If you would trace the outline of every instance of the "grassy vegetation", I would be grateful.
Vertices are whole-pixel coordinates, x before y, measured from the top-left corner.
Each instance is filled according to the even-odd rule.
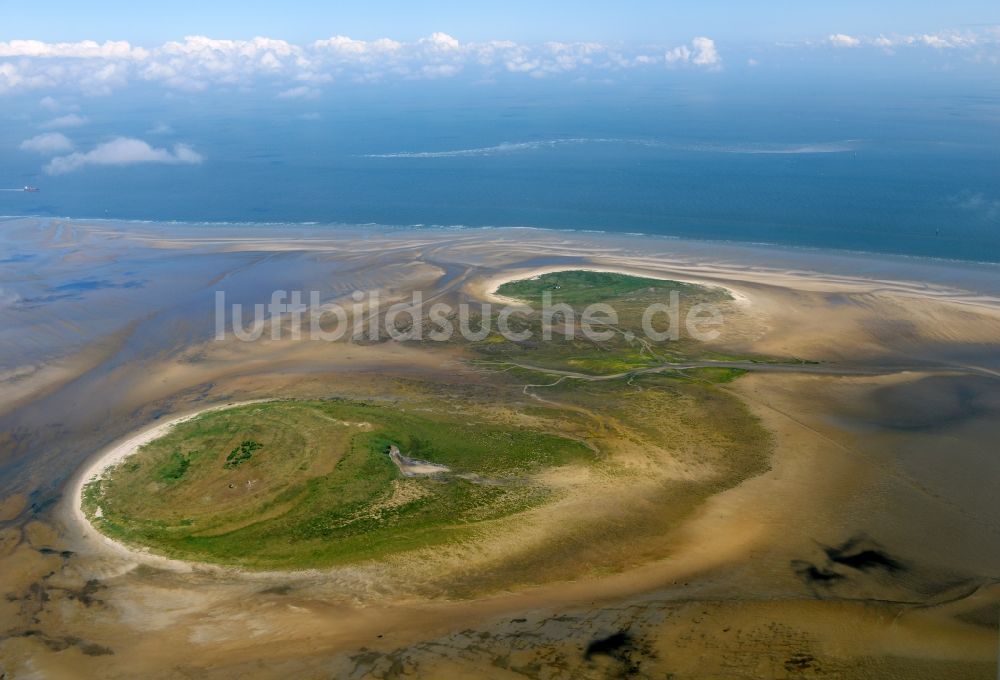
[[[457,419],[442,413],[411,413],[388,406],[345,401],[306,401],[257,404],[202,415],[147,446],[85,491],[84,509],[99,528],[112,537],[180,558],[272,568],[312,567],[373,558],[389,553],[447,542],[469,535],[478,523],[516,513],[544,502],[552,492],[529,481],[529,474],[547,467],[593,461],[593,453],[579,442],[543,432]],[[492,481],[480,485],[461,478],[437,479],[403,478],[386,453],[390,444],[396,444],[406,455],[446,465],[458,473],[471,473]]]
[[[482,356],[497,360],[525,361],[536,366],[599,375],[617,374],[667,363],[697,360],[723,360],[721,356],[688,336],[682,325],[689,310],[696,304],[724,304],[732,299],[725,289],[667,280],[654,279],[614,273],[574,270],[545,274],[535,278],[509,282],[500,286],[497,292],[504,296],[527,301],[535,311],[532,315],[513,315],[508,322],[514,332],[530,331],[530,340],[512,342],[495,330],[485,340],[471,344],[473,351]],[[585,337],[577,325],[575,337],[566,337],[561,319],[554,319],[551,339],[544,340],[540,308],[544,293],[552,293],[552,303],[566,303],[574,309],[578,325],[585,306],[599,302],[611,305],[617,318],[614,322],[592,324],[595,331],[611,331],[608,339],[596,340]],[[680,330],[678,338],[659,341],[650,340],[643,325],[643,314],[652,305],[671,305],[671,296],[678,293],[676,328]],[[652,329],[659,333],[668,332],[672,322],[668,314],[661,311],[650,318]],[[733,356],[727,360],[751,360],[751,357]]]
[[[178,451],[172,451],[167,461],[161,466],[157,472],[158,478],[165,482],[173,482],[183,477],[190,465],[190,457],[182,454]]]
[[[746,374],[748,371],[744,369],[723,367],[704,367],[685,370],[684,375],[696,380],[706,381],[712,383],[729,383]]]
[[[702,296],[711,290],[714,294],[729,297],[723,289],[708,289],[703,286],[668,280],[648,278],[616,273],[575,270],[545,273],[533,278],[504,283],[496,290],[499,295],[524,301],[534,305],[541,304],[545,294],[549,292],[553,303],[565,303],[574,306],[608,301],[638,293],[656,294],[662,297],[675,290],[682,295]]]

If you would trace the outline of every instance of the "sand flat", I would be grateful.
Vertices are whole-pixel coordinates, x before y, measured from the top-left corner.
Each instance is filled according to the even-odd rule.
[[[97,347],[104,330],[127,328],[120,340],[127,361],[97,352],[93,361],[64,363],[66,372],[42,390],[25,392],[0,415],[4,497],[26,496],[2,527],[13,538],[0,563],[12,590],[0,611],[6,631],[40,630],[38,636],[8,635],[0,648],[8,668],[69,677],[75,672],[170,677],[175,671],[227,678],[266,665],[270,675],[350,669],[375,673],[381,658],[406,663],[427,676],[488,668],[513,645],[524,665],[555,658],[581,672],[597,672],[578,650],[624,627],[634,632],[646,669],[697,671],[700,659],[713,658],[711,672],[755,674],[790,663],[844,677],[911,677],[916,668],[933,668],[937,678],[986,677],[995,654],[997,595],[990,568],[1000,556],[996,516],[969,500],[992,481],[972,475],[939,480],[923,470],[942,453],[927,442],[945,440],[962,447],[966,466],[1000,434],[995,384],[1000,328],[1000,285],[990,267],[786,252],[651,239],[511,230],[412,233],[310,232],[302,242],[265,228],[239,238],[184,226],[87,224],[55,230],[44,220],[23,220],[13,225],[33,249],[92,252],[86,264],[71,258],[39,274],[168,252],[190,266],[163,273],[185,283],[171,296],[123,288],[123,304],[73,337],[43,324],[23,327],[37,338],[5,350],[21,366],[20,347],[46,346],[54,359]],[[393,343],[216,342],[211,339],[212,292],[222,285],[232,296],[287,285],[290,273],[334,298],[374,286],[399,295],[417,286],[444,301],[466,294],[485,299],[502,281],[557,269],[601,269],[724,286],[746,298],[720,346],[886,370],[877,376],[754,373],[728,386],[776,436],[771,469],[709,499],[662,538],[669,555],[616,573],[563,582],[556,580],[469,598],[449,598],[413,587],[426,572],[404,562],[320,573],[255,575],[167,564],[85,533],[79,514],[79,484],[180,418],[211,405],[286,396],[391,398],[428,379],[452,391],[484,380],[454,349]],[[915,415],[907,399],[940,377],[971,406],[947,418]],[[487,569],[505,559],[498,553],[435,555],[441,568]],[[540,523],[509,542],[510,551],[545,538]],[[850,566],[863,549],[900,568]],[[61,315],[63,302],[25,314]],[[114,654],[88,655],[87,643],[113,649]],[[575,472],[566,484],[590,485],[592,478]],[[186,648],[184,660],[164,651],[174,644]],[[432,651],[463,648],[463,660]],[[611,500],[594,493],[593,509]],[[48,593],[45,604],[33,599],[41,587]],[[762,662],[761,648],[777,650]]]

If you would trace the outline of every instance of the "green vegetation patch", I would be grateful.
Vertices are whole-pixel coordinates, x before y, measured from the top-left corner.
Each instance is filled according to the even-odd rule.
[[[245,440],[232,450],[226,459],[225,468],[234,468],[251,459],[253,453],[263,447],[262,443],[251,440]]]
[[[723,367],[700,367],[702,368],[688,369],[683,374],[695,380],[700,380],[712,383],[729,383],[748,373],[746,369]]]
[[[617,273],[580,270],[571,270],[548,273],[533,278],[504,283],[497,289],[497,293],[506,297],[522,300],[534,305],[541,304],[544,294],[549,293],[553,303],[566,303],[572,305],[584,305],[612,300],[640,292],[661,296],[675,290],[683,295],[702,297],[709,290],[714,295],[721,294],[728,299],[728,293],[721,289],[709,289],[703,286],[675,281],[642,277]]]
[[[503,518],[553,500],[553,491],[533,481],[533,473],[555,466],[592,463],[595,454],[580,442],[542,431],[471,420],[443,410],[412,412],[389,405],[332,400],[269,402],[210,412],[178,425],[85,488],[83,508],[92,522],[108,536],[178,558],[262,568],[305,568],[360,561],[471,537],[482,522]],[[393,444],[407,457],[450,467],[450,472],[430,477],[405,477],[387,454]]]
[[[178,480],[183,477],[190,465],[190,458],[178,451],[172,451],[167,461],[159,468],[158,473],[159,478],[166,482],[172,482]]]
[[[474,352],[495,360],[525,362],[537,367],[598,375],[610,375],[651,368],[669,363],[718,360],[708,346],[690,337],[685,325],[688,313],[695,305],[708,304],[724,305],[733,299],[724,288],[615,273],[580,270],[570,270],[545,274],[534,278],[505,283],[497,289],[500,295],[529,302],[533,309],[532,314],[515,314],[507,320],[513,332],[527,331],[524,341],[510,341],[495,331],[483,341],[471,344]],[[552,304],[569,304],[574,310],[573,335],[567,336],[565,316],[553,316],[550,338],[545,340],[541,304],[545,293],[552,293]],[[588,318],[587,324],[602,337],[584,334],[582,328],[584,307],[596,303],[607,303],[614,311],[614,315],[599,314]],[[652,329],[667,339],[651,339],[643,318],[649,309],[654,309],[647,321]],[[748,357],[732,357],[734,361],[752,359]]]

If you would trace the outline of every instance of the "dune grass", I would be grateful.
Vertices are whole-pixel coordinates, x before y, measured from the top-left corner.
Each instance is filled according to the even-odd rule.
[[[540,431],[458,420],[445,413],[409,413],[393,406],[334,400],[269,402],[209,413],[179,425],[164,437],[146,446],[85,490],[84,509],[100,530],[127,543],[142,545],[172,557],[259,567],[311,567],[374,558],[382,554],[445,542],[468,532],[476,523],[508,515],[544,502],[549,491],[528,481],[531,474],[547,467],[591,461],[594,453],[578,442]],[[409,456],[449,466],[457,474],[444,479],[404,479],[386,453],[393,443]],[[471,473],[491,483],[474,483],[457,476]]]
[[[564,303],[576,306],[613,300],[638,293],[655,294],[662,297],[674,290],[683,295],[702,297],[710,296],[720,299],[729,299],[728,293],[722,289],[676,281],[643,277],[618,273],[581,270],[568,270],[543,274],[533,278],[507,282],[498,287],[496,292],[500,295],[536,305],[541,303],[545,294],[550,294],[553,303]]]

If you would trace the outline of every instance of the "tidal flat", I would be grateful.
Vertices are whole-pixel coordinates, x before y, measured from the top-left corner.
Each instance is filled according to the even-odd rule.
[[[994,677],[999,600],[1000,522],[994,500],[998,469],[993,444],[1000,433],[1000,281],[995,266],[625,236],[533,230],[151,224],[18,218],[0,220],[0,242],[9,254],[0,272],[0,574],[0,669],[13,675],[132,677],[402,677],[603,677],[619,675],[935,678]],[[457,305],[507,299],[534,306],[545,292],[572,307],[608,302],[621,313],[606,340],[511,341],[494,331],[480,339],[400,340],[387,335],[331,342],[276,333],[289,319],[269,318],[258,341],[217,337],[216,292],[250,310],[277,290],[317,291],[323,304],[353,305],[355,291],[376,291],[387,306],[421,291],[425,300]],[[681,292],[680,316],[702,302],[717,305],[724,320],[715,338],[640,342],[643,308]],[[103,488],[85,486],[95,461],[142,432],[187,415],[120,463]],[[407,477],[389,455],[393,449],[431,467],[427,476]],[[541,331],[527,320],[517,330]]]

